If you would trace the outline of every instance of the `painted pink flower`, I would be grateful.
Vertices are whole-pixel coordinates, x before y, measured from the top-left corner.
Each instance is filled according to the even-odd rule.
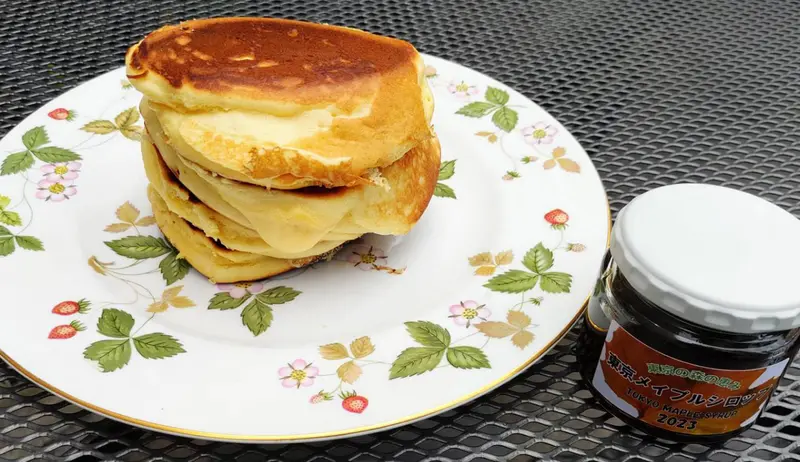
[[[479,90],[477,86],[468,84],[463,81],[453,81],[447,87],[449,92],[454,95],[461,99],[468,99],[475,95],[479,94]]]
[[[558,133],[558,129],[554,126],[543,122],[537,122],[536,124],[523,128],[522,133],[526,142],[533,145],[545,144],[549,144],[553,142],[556,134]]]
[[[65,180],[73,180],[77,178],[80,171],[81,163],[77,162],[68,162],[66,163],[56,163],[43,165],[40,169],[46,179],[53,182],[57,182]]]
[[[293,388],[307,387],[313,385],[315,379],[319,373],[318,368],[313,366],[302,359],[297,359],[287,366],[279,369],[278,374],[282,382],[282,386],[286,388]]]
[[[259,282],[250,283],[249,281],[244,283],[226,284],[217,284],[217,289],[223,292],[227,292],[233,298],[239,299],[252,294],[260,293],[264,288],[264,284]]]
[[[469,327],[474,320],[486,321],[489,316],[491,316],[491,311],[483,305],[479,305],[476,301],[468,300],[449,307],[451,315],[448,317],[452,318],[457,325]]]
[[[377,266],[385,262],[387,258],[386,254],[382,249],[363,244],[359,244],[351,247],[345,255],[346,260],[354,265],[354,266],[366,271],[367,270],[376,269]]]
[[[37,198],[47,201],[60,202],[77,194],[77,189],[75,185],[67,184],[63,181],[52,181],[45,178],[38,183],[38,189],[36,193]]]

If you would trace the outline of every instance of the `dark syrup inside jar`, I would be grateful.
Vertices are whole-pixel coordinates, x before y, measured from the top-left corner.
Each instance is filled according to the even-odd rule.
[[[750,428],[761,414],[800,347],[800,287],[781,275],[776,294],[761,291],[771,288],[750,268],[767,267],[789,270],[800,253],[800,244],[783,253],[760,254],[745,218],[748,212],[772,223],[776,241],[800,230],[800,221],[766,201],[730,189],[703,185],[679,185],[657,189],[636,199],[620,213],[612,233],[610,250],[586,314],[578,348],[581,376],[592,393],[607,410],[631,426],[652,435],[674,441],[708,443],[725,440]],[[738,259],[725,253],[736,248]],[[698,230],[688,227],[698,223],[705,228]]]
[[[608,254],[606,261],[606,270],[600,280],[591,301],[595,309],[587,311],[578,345],[581,375],[586,385],[605,408],[631,426],[655,436],[675,441],[705,443],[723,441],[744,431],[752,425],[763,410],[790,362],[800,348],[800,329],[746,335],[711,329],[680,319],[643,298],[629,283]],[[655,426],[622,410],[597,390],[593,381],[608,333],[607,326],[614,322],[644,345],[668,357],[664,360],[644,363],[668,367],[635,370],[635,376],[625,390],[626,396],[635,398],[655,414]],[[735,380],[723,382],[726,372],[717,372],[716,385],[710,385],[706,372],[710,369],[717,371],[768,370],[771,365],[781,370],[771,383],[757,389],[752,399],[735,386]],[[722,432],[712,434],[697,434],[692,432],[701,420],[718,422],[713,426]],[[729,420],[746,413],[745,425],[737,425]],[[697,405],[684,406],[693,398],[707,410],[696,411]],[[627,376],[630,371],[621,364],[616,370]],[[683,377],[679,366],[688,371],[688,375]],[[637,392],[637,388],[647,388],[649,393]],[[663,376],[674,380],[658,382]],[[709,406],[724,396],[720,404]],[[749,400],[748,405],[742,405],[743,399]],[[700,367],[690,369],[689,364]]]

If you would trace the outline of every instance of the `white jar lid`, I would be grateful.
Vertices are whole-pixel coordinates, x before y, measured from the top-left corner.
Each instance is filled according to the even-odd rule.
[[[743,192],[717,186],[697,184],[680,184],[654,189],[634,199],[619,214],[612,233],[610,252],[620,271],[637,291],[652,303],[685,320],[714,329],[739,333],[751,333],[784,330],[800,326],[800,221],[788,212],[767,201]]]

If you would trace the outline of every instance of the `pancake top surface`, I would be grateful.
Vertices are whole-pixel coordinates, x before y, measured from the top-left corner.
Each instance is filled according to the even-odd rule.
[[[412,45],[406,42],[349,28],[282,19],[241,17],[194,20],[163,27],[151,33],[129,50],[126,60],[128,75],[131,79],[146,78],[148,73],[155,73],[176,89],[187,86],[219,94],[238,88],[265,94],[271,99],[280,99],[280,93],[289,93],[295,101],[301,89],[331,89],[402,68],[418,66],[419,54]]]

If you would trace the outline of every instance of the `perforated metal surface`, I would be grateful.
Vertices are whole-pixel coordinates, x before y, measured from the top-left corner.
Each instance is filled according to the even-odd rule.
[[[41,104],[85,80],[121,64],[126,47],[147,32],[163,24],[189,18],[219,15],[271,15],[348,25],[411,40],[422,50],[476,68],[520,90],[558,118],[583,144],[601,172],[614,211],[644,190],[678,181],[698,181],[730,185],[764,196],[800,216],[800,1],[647,0],[637,1],[557,0],[409,0],[401,2],[365,0],[307,0],[302,2],[170,1],[26,1],[0,2],[0,133],[5,133]],[[142,431],[78,409],[30,384],[4,365],[0,365],[0,461],[55,460],[196,461],[329,460],[432,460],[517,461],[544,460],[728,461],[738,459],[800,461],[800,361],[794,362],[765,415],[745,434],[719,446],[667,444],[633,432],[599,408],[578,382],[573,332],[539,363],[500,390],[446,414],[400,429],[362,438],[306,445],[252,446],[195,441]]]

